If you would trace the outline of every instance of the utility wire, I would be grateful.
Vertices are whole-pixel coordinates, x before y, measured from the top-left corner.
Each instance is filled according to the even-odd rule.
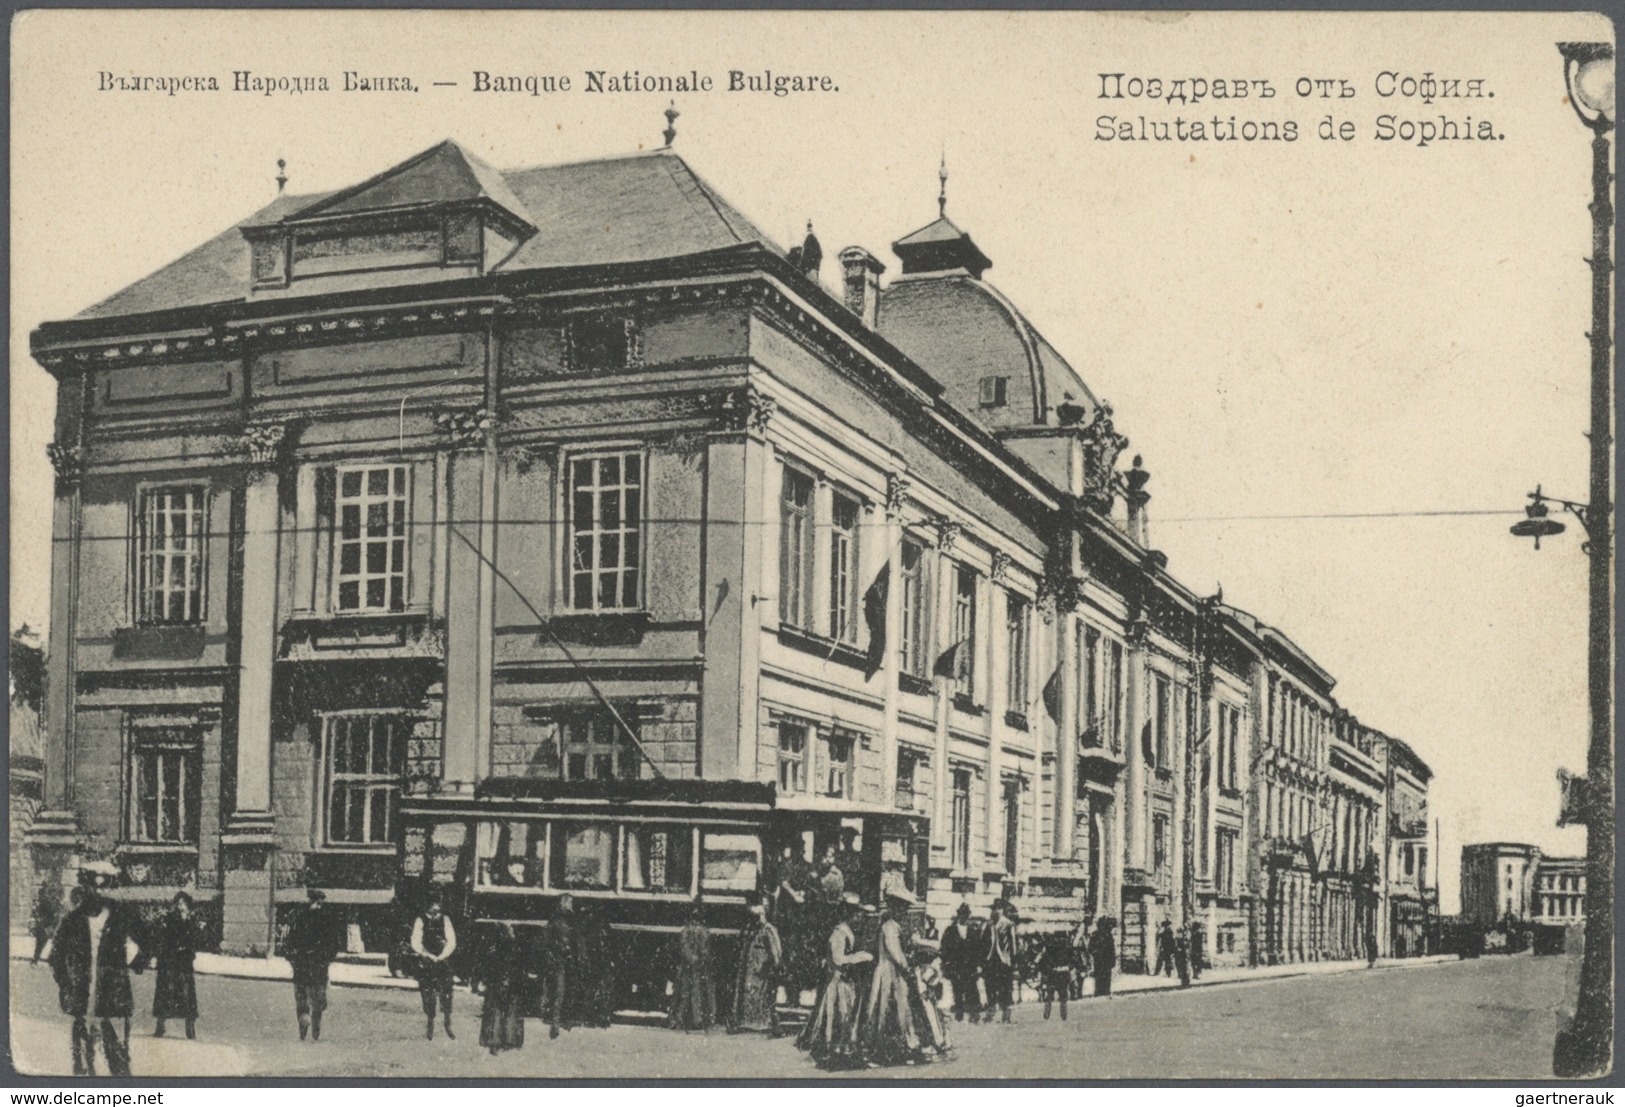
[[[1153,518],[1153,524],[1277,521],[1309,521],[1313,520],[1515,516],[1523,513],[1516,510],[1446,510],[1442,511],[1415,511],[1213,516]],[[551,527],[566,524],[569,519],[557,517],[515,518],[498,517],[493,519],[477,518],[429,520],[405,523],[408,530],[485,525],[503,527]],[[263,533],[294,534],[336,534],[342,529],[339,523],[330,521],[310,526],[282,526],[266,530],[230,530],[184,531],[185,537],[196,539],[231,538]],[[777,518],[757,520],[720,519],[678,516],[642,516],[630,529],[635,529],[647,524],[676,525],[707,525],[719,527],[779,527],[784,524]],[[53,537],[53,543],[104,541],[129,542],[132,536],[127,533]],[[379,541],[409,536],[369,532],[346,541]],[[886,526],[891,524],[859,522],[856,529]],[[179,532],[172,530],[166,534],[172,540]],[[934,520],[922,520],[920,525],[927,525]]]

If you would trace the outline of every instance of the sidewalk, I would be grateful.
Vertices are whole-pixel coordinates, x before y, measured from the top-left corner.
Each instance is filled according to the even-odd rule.
[[[1194,988],[1296,977],[1411,968],[1455,961],[1453,954],[1436,956],[1378,960],[1372,971],[1361,961],[1304,962],[1252,968],[1211,968],[1191,983]],[[194,965],[196,973],[229,977],[289,981],[292,975],[290,963],[279,957],[253,958],[199,952]],[[392,978],[383,964],[338,961],[331,965],[330,980],[335,986],[416,989],[416,982],[409,978]],[[1179,989],[1178,978],[1137,974],[1113,974],[1113,996]],[[28,935],[10,935],[10,959],[27,960],[32,957],[33,941]]]

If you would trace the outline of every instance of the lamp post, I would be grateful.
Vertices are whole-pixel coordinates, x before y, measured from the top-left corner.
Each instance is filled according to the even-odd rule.
[[[1559,1033],[1554,1050],[1554,1074],[1568,1077],[1599,1076],[1610,1068],[1612,1048],[1614,805],[1611,698],[1612,665],[1611,584],[1611,234],[1612,221],[1609,131],[1614,127],[1614,49],[1609,43],[1560,43],[1569,102],[1582,122],[1593,131],[1592,276],[1590,467],[1589,503],[1582,504],[1533,492],[1527,518],[1512,528],[1515,535],[1539,538],[1562,532],[1563,524],[1547,517],[1547,502],[1558,504],[1576,516],[1587,536],[1583,548],[1589,558],[1588,676],[1590,727],[1586,777],[1571,783],[1560,822],[1580,822],[1587,828],[1585,939],[1578,998],[1572,1023]]]

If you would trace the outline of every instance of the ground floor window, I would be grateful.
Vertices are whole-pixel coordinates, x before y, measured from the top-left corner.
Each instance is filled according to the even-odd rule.
[[[130,729],[130,758],[128,792],[128,835],[135,842],[194,844],[198,842],[201,762],[201,735],[197,728],[181,726],[135,726]]]
[[[326,716],[323,721],[324,757],[325,840],[328,845],[371,845],[392,843],[410,725],[405,717],[397,714],[351,713]]]
[[[692,879],[692,829],[687,827],[628,826],[622,830],[624,863],[622,889],[628,891],[687,894],[690,890]]]

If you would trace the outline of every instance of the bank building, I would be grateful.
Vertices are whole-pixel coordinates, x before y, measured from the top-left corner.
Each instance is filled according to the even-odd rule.
[[[1387,740],[1337,707],[1330,677],[1280,629],[1180,583],[1149,539],[1149,475],[1099,394],[985,276],[993,263],[949,215],[945,186],[884,259],[857,245],[827,254],[814,233],[782,250],[688,166],[665,148],[573,164],[501,172],[451,140],[333,194],[288,195],[77,317],[39,327],[31,349],[58,385],[44,800],[26,835],[35,881],[62,881],[89,854],[120,865],[126,898],[152,905],[191,889],[227,952],[269,953],[287,911],[315,886],[350,915],[357,947],[380,951],[430,886],[449,890],[457,912],[543,924],[564,892],[598,903],[653,975],[695,898],[726,942],[752,897],[833,865],[865,900],[900,894],[937,921],[1008,898],[1035,930],[1115,917],[1125,966],[1147,966],[1160,920],[1194,924],[1214,964],[1359,955],[1387,930]]]

